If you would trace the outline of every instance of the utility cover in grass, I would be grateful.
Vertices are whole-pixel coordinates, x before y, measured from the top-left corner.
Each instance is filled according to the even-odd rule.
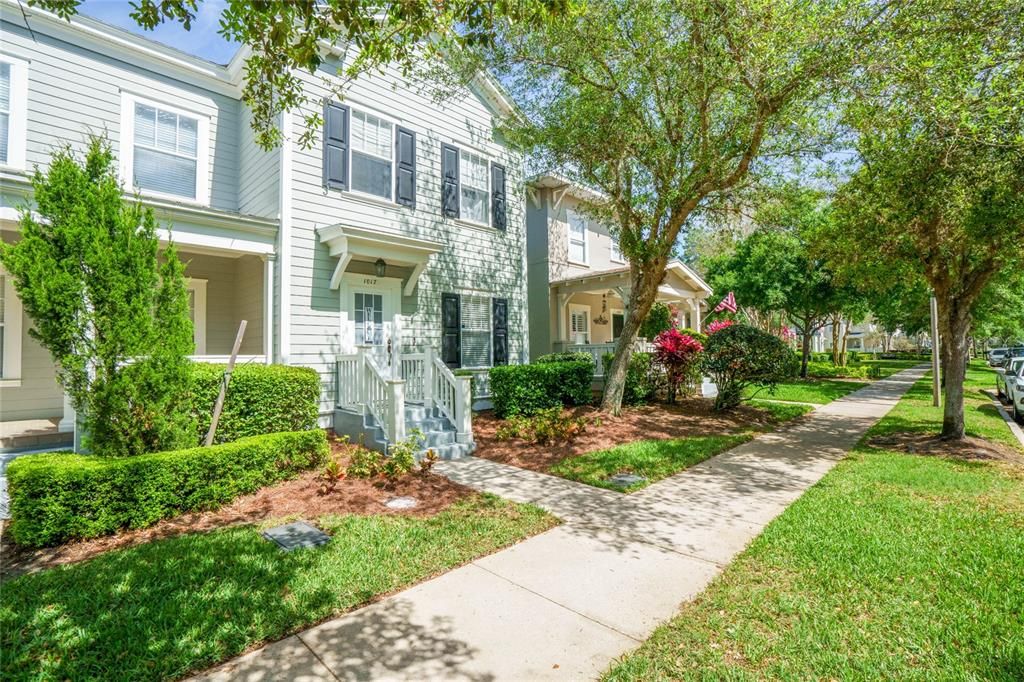
[[[646,481],[646,477],[640,476],[633,473],[618,473],[606,479],[607,482],[615,486],[624,488]]]
[[[418,502],[415,498],[404,496],[406,497],[395,497],[391,498],[385,502],[385,506],[391,509],[403,510],[415,508],[418,504]]]
[[[275,543],[282,549],[287,552],[300,548],[312,548],[325,544],[330,540],[330,536],[313,526],[305,522],[299,521],[268,529],[262,533],[263,537]]]

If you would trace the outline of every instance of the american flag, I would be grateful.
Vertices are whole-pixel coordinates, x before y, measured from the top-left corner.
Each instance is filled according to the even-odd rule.
[[[737,313],[737,306],[734,294],[731,290],[715,308],[713,312],[720,312],[724,310],[727,310],[732,313]]]

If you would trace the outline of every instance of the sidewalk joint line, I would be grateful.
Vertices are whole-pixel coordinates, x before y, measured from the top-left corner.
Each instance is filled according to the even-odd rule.
[[[328,672],[332,679],[338,682],[342,682],[341,680],[313,648],[305,640],[302,636],[303,633],[308,632],[311,628],[298,633],[295,635],[307,650],[309,650],[316,659]]]

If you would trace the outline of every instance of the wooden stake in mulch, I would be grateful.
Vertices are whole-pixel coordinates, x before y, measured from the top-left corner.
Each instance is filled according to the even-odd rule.
[[[210,426],[204,442],[204,446],[211,446],[219,420],[226,394],[226,390],[234,367],[247,324],[247,320],[242,320],[239,327],[229,360],[215,405]]]

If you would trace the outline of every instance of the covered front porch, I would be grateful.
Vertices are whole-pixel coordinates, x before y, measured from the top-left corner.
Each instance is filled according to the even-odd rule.
[[[624,268],[560,280],[550,284],[549,294],[552,313],[552,352],[572,351],[588,353],[595,359],[595,377],[603,376],[603,355],[614,351],[615,345],[622,331],[629,294],[629,270]],[[706,299],[711,293],[710,287],[688,267],[677,261],[669,265],[665,279],[658,289],[657,300],[671,306],[675,312],[677,326],[700,330],[702,323],[702,314]],[[638,339],[636,350],[650,350],[650,339]]]

